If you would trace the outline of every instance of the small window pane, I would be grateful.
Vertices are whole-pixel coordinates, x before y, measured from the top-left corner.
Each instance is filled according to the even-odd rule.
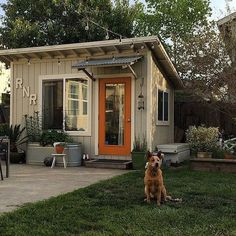
[[[83,102],[83,115],[87,115],[88,105],[88,103],[87,102]]]
[[[65,116],[66,114],[65,121],[65,127],[67,131],[87,131],[88,129],[88,121],[89,123],[88,114],[88,101],[87,97],[88,89],[88,81],[84,79],[78,78],[74,78],[72,79],[66,79],[66,107]]]
[[[159,90],[158,91],[158,120],[161,121],[163,120],[163,92]]]
[[[43,115],[43,129],[62,129],[63,127],[63,81],[62,79],[57,81],[53,80],[43,81],[42,87],[42,91]]]
[[[84,86],[83,84],[82,88],[82,92],[83,100],[87,100],[87,86]]]
[[[164,92],[164,121],[168,121],[168,93],[166,92]]]

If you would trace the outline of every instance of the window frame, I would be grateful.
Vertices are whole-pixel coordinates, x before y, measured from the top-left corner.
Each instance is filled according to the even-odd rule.
[[[92,102],[92,84],[91,79],[86,76],[86,75],[82,73],[79,73],[75,74],[47,75],[39,76],[39,91],[40,97],[39,102],[40,100],[39,107],[40,114],[42,117],[43,112],[43,108],[42,103],[43,105],[43,99],[42,95],[43,91],[43,81],[52,80],[62,80],[63,82],[63,131],[67,133],[71,136],[91,136],[91,122]],[[88,92],[87,90],[88,105],[87,109],[88,115],[88,129],[85,131],[69,131],[65,130],[65,125],[66,109],[65,111],[66,105],[66,95],[66,80],[69,79],[74,79],[72,78],[85,79],[88,81]]]
[[[157,95],[156,99],[157,103],[156,120],[156,125],[169,125],[170,123],[170,90],[168,89],[162,89],[158,88],[157,90],[156,97]],[[159,110],[158,112],[159,108],[159,103],[158,105],[159,99],[159,92],[162,92],[162,120],[159,120],[158,116]],[[165,92],[168,96],[168,120],[165,121],[164,119],[165,113],[165,95],[164,97]]]

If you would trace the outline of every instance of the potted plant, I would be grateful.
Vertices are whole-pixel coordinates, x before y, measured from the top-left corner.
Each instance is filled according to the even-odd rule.
[[[54,147],[57,154],[61,154],[65,151],[64,150],[66,143],[64,142],[56,142],[55,144],[54,142]]]
[[[71,142],[73,141],[71,137],[66,133],[64,131],[52,130],[46,130],[42,132],[40,139],[40,145],[45,146],[54,146],[52,145],[56,142],[61,143],[66,143]]]
[[[39,144],[41,135],[42,133],[42,120],[40,116],[38,111],[34,111],[33,115],[31,116],[27,115],[27,114],[23,117],[25,117],[25,125],[28,138],[28,141],[32,143],[36,143]]]
[[[208,128],[203,125],[202,125],[198,127],[194,126],[189,127],[189,128],[186,132],[186,139],[187,141],[190,145],[191,152],[197,155],[197,157],[202,158],[211,158],[212,156],[212,151],[217,147],[218,143],[219,129],[216,127],[208,127]]]
[[[16,124],[15,126],[11,125],[6,131],[6,137],[7,135],[10,141],[10,162],[13,163],[24,163],[25,161],[25,155],[24,151],[20,151],[19,149],[19,145],[20,145],[27,142],[28,137],[23,135],[22,135],[25,130],[25,127],[21,128],[21,125]]]
[[[144,169],[146,161],[147,143],[146,139],[145,137],[141,138],[136,136],[133,145],[133,149],[131,153],[133,166],[133,169]]]

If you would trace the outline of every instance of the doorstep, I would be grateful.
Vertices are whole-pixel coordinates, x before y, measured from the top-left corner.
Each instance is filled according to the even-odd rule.
[[[84,162],[85,167],[97,168],[101,168],[118,169],[132,169],[132,161],[130,160],[120,160],[102,159],[96,159],[92,160],[89,160]]]

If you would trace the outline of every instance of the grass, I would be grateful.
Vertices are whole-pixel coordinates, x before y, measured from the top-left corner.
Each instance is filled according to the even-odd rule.
[[[183,203],[167,203],[158,208],[154,201],[149,205],[143,201],[143,172],[139,171],[132,172],[73,192],[33,204],[27,204],[23,207],[11,213],[3,214],[0,218],[0,236],[12,235],[16,236],[27,235],[33,236],[54,235],[58,236],[63,235],[67,236],[74,235],[86,236],[91,235],[99,236],[104,235],[113,235],[111,236],[128,235],[140,236],[149,235],[175,236],[182,235],[215,235],[236,235],[236,187],[235,174],[213,173],[191,171],[187,169],[180,170],[164,170],[164,177],[167,190],[175,197],[183,197]]]

